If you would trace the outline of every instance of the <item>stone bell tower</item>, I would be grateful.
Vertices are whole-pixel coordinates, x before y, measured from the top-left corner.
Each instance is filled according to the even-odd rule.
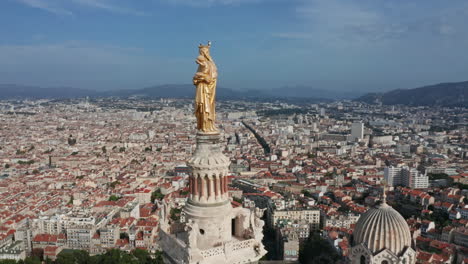
[[[196,61],[200,65],[193,81],[197,88],[195,103],[195,114],[197,122],[196,150],[187,163],[191,170],[189,181],[190,194],[187,202],[183,210],[184,222],[176,221],[170,221],[168,217],[168,205],[164,202],[160,217],[160,239],[159,243],[164,253],[166,262],[171,263],[205,264],[224,263],[230,264],[251,263],[257,262],[266,252],[262,244],[264,222],[260,218],[263,213],[262,209],[232,208],[231,201],[228,191],[228,173],[230,161],[222,152],[221,135],[215,125],[215,95],[217,72],[216,66],[209,52],[210,45],[199,45],[200,53]]]
[[[220,137],[220,133],[212,134],[198,133],[196,150],[192,158],[187,163],[193,173],[190,177],[190,194],[189,199],[184,209],[186,216],[187,222],[196,222],[199,229],[196,243],[198,248],[209,248],[221,245],[231,240],[231,215],[232,208],[228,193],[227,182],[228,167],[230,163],[228,158],[222,153],[219,145]]]

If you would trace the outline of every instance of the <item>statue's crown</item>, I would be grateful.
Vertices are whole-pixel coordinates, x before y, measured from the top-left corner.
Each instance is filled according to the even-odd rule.
[[[205,48],[208,49],[211,47],[211,41],[208,41],[207,45],[202,45],[200,42],[199,49]]]

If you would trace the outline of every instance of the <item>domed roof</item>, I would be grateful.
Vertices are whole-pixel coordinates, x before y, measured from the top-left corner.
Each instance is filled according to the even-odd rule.
[[[356,225],[353,235],[353,245],[356,246],[362,243],[374,254],[378,253],[384,249],[387,249],[397,255],[402,254],[407,247],[411,247],[411,234],[407,223],[401,215],[389,205],[384,202],[372,208],[362,215],[361,216]]]

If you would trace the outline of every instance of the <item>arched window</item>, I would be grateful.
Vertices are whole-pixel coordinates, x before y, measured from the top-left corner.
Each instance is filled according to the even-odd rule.
[[[386,260],[384,260],[380,263],[383,264],[388,264],[390,263]]]
[[[360,264],[366,264],[366,257],[363,255],[361,255],[360,260]]]

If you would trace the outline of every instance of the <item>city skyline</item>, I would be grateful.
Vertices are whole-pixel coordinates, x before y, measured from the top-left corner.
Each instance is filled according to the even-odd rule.
[[[383,91],[401,88],[413,88],[430,84],[465,80],[467,55],[463,51],[468,41],[465,27],[468,4],[463,1],[452,1],[448,4],[436,1],[417,1],[410,3],[399,1],[302,1],[266,0],[196,1],[179,1],[175,0],[130,2],[126,1],[100,1],[78,0],[63,1],[43,0],[8,0],[2,4],[0,21],[7,26],[0,29],[0,83],[56,87],[63,86],[98,90],[133,89],[170,83],[189,83],[196,53],[194,46],[200,42],[213,41],[213,52],[223,73],[219,78],[221,86],[236,89],[265,89],[289,86],[304,86],[316,89],[374,91]]]

